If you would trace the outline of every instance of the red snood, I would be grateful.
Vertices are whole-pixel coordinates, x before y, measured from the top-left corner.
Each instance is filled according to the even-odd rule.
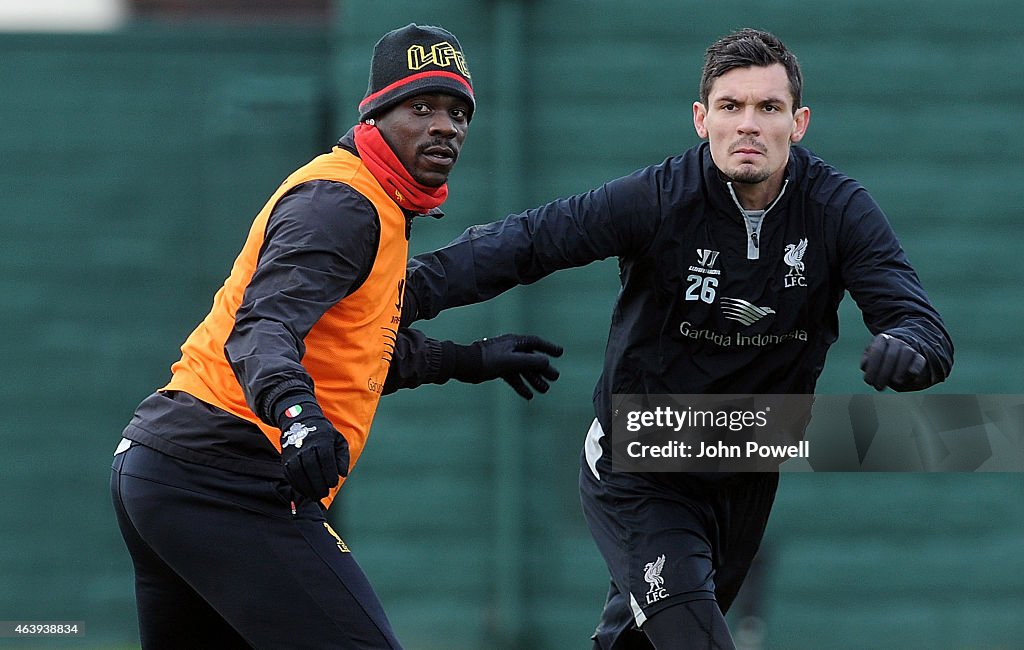
[[[423,213],[440,206],[446,199],[448,194],[447,183],[437,187],[430,187],[417,182],[403,165],[375,126],[360,122],[354,129],[354,135],[356,147],[362,161],[391,198],[402,208],[414,212]]]

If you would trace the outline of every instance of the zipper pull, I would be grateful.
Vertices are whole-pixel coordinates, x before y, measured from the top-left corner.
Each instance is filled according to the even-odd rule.
[[[290,503],[291,514],[293,518],[294,517],[295,517],[297,513],[296,505],[294,500],[293,499]]]
[[[751,238],[754,248],[759,248],[758,237],[757,233],[756,231],[751,233]]]

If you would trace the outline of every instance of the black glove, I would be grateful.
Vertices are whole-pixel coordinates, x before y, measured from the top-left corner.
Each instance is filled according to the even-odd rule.
[[[563,351],[562,347],[536,336],[507,334],[492,338],[486,338],[466,346],[456,346],[456,360],[453,378],[468,383],[477,383],[501,377],[523,398],[529,400],[534,396],[530,388],[540,393],[548,392],[551,382],[559,378],[559,372],[550,362],[550,357],[560,357]]]
[[[338,484],[340,476],[347,476],[350,457],[347,441],[326,418],[318,405],[314,402],[295,403],[285,400],[284,408],[278,417],[278,426],[281,430],[282,461],[286,478],[297,491],[310,499],[319,500],[327,496],[330,489]]]
[[[864,381],[879,391],[888,386],[898,391],[905,390],[914,383],[924,369],[926,364],[924,357],[905,342],[888,334],[881,333],[875,336],[864,352],[860,366],[864,374]]]

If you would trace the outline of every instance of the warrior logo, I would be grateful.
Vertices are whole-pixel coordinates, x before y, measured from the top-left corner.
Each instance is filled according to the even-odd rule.
[[[664,580],[661,575],[666,559],[664,555],[660,555],[654,562],[646,563],[644,569],[644,579],[649,585],[649,589],[646,595],[646,603],[649,605],[668,596],[668,592],[663,588]]]
[[[713,267],[720,252],[708,249],[697,249],[698,259],[698,264],[699,266],[708,268]]]
[[[807,248],[808,240],[804,237],[796,244],[788,244],[785,246],[784,261],[790,268],[784,279],[784,287],[806,286],[806,279],[804,273],[805,266],[803,262],[803,258]]]
[[[696,248],[697,258],[697,264],[689,267],[689,270],[710,275],[720,275],[721,271],[713,268],[719,255],[719,251]]]
[[[308,427],[298,422],[294,422],[284,434],[282,447],[294,446],[297,450],[302,447],[304,439],[311,433],[317,430],[316,426]]]

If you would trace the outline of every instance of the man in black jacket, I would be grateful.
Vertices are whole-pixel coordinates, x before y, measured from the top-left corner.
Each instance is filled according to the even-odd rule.
[[[876,389],[921,390],[946,379],[952,364],[952,343],[881,209],[862,186],[797,145],[810,123],[810,109],[801,105],[802,77],[796,57],[772,34],[747,28],[720,39],[707,50],[699,100],[692,105],[695,131],[707,143],[588,192],[467,230],[448,246],[412,259],[408,271],[404,323],[435,316],[444,309],[486,300],[518,284],[529,284],[555,271],[614,256],[619,259],[622,286],[613,313],[603,371],[594,393],[595,418],[584,445],[580,483],[585,517],[612,576],[609,597],[595,636],[595,648],[734,648],[723,614],[735,598],[762,538],[777,487],[778,473],[741,473],[711,477],[682,473],[630,473],[612,470],[610,437],[614,394],[811,394],[823,367],[827,350],[838,337],[838,306],[846,290],[853,296],[873,337],[860,363],[865,381]]]

